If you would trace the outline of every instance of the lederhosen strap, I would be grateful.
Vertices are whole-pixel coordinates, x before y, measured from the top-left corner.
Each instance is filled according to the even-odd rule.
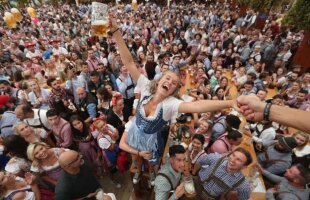
[[[40,125],[35,125],[29,124],[28,120],[24,120],[24,122],[25,122],[30,126],[34,128],[42,128],[46,131],[48,132],[51,130],[46,127],[45,126],[42,122],[40,114],[40,110],[39,108],[38,113]]]
[[[61,127],[59,131],[59,135],[54,134],[56,135],[54,136],[58,139],[60,139],[62,138],[58,136],[60,136],[62,131],[66,124],[67,126],[68,122],[67,122],[65,123],[61,126]]]
[[[294,196],[299,200],[301,200],[303,199],[296,194],[291,192],[282,191],[284,192],[278,192],[274,194],[277,196],[281,194],[290,194]]]
[[[289,161],[287,161],[278,159],[274,159],[270,160],[269,155],[267,150],[271,147],[272,147],[276,144],[272,144],[268,146],[267,147],[264,151],[263,154],[264,152],[265,157],[265,161],[262,161],[262,164],[265,169],[269,163],[270,166],[270,164],[274,164],[278,162],[282,162],[285,163]]]
[[[175,188],[173,186],[172,182],[168,176],[166,174],[162,173],[158,173],[157,176],[161,176],[167,179],[170,185],[170,190],[174,190]]]
[[[130,81],[131,79],[131,83],[128,87],[126,84],[127,87],[125,91],[125,99],[128,99],[128,90],[132,89],[134,87],[134,83],[132,79],[131,75],[129,75]]]
[[[224,143],[227,150],[228,151],[229,151],[229,147],[225,140],[222,138],[218,139],[220,140]]]
[[[38,112],[39,120],[42,127],[45,131],[51,131],[46,127],[45,126],[42,122],[40,114],[41,109],[39,109]]]
[[[237,181],[232,187],[229,186],[223,181],[217,177],[215,176],[215,172],[216,172],[218,168],[224,160],[226,157],[227,156],[220,158],[213,169],[210,176],[205,180],[201,182],[204,183],[202,184],[209,182],[211,180],[212,180],[220,187],[225,190],[224,195],[228,193],[230,191],[237,187],[245,180],[244,176]]]

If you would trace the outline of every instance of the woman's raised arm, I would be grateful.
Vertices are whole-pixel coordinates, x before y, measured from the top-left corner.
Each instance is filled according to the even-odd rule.
[[[118,48],[118,50],[120,53],[121,59],[124,65],[126,66],[130,73],[132,77],[136,82],[141,74],[136,65],[129,50],[126,45],[121,33],[121,28],[119,28],[114,18],[112,17],[110,17],[110,29],[112,33],[114,39]]]

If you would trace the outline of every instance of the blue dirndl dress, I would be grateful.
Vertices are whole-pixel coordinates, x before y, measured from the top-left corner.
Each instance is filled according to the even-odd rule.
[[[142,113],[143,106],[152,96],[145,96],[138,104],[137,114],[133,122],[128,131],[127,140],[128,145],[137,150],[142,151],[148,151],[153,153],[153,157],[151,159],[153,164],[159,164],[160,158],[163,152],[164,146],[163,140],[161,136],[161,130],[168,122],[163,119],[163,109],[161,103],[157,106],[161,106],[156,114],[155,118],[149,118],[145,117]]]

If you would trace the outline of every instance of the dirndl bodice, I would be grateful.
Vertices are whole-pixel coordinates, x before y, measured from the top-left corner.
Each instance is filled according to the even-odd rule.
[[[162,105],[159,109],[154,118],[148,118],[143,115],[142,112],[143,107],[142,107],[147,99],[151,98],[151,96],[145,96],[138,104],[137,114],[133,122],[128,131],[127,141],[128,145],[140,151],[149,151],[154,153],[156,157],[160,156],[160,152],[162,152],[163,148],[163,142],[160,134],[162,129],[168,122],[163,119],[163,110]]]

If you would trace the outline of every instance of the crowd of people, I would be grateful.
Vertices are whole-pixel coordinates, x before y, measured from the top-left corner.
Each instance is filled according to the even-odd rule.
[[[58,200],[75,199],[117,199],[113,193],[104,193],[106,187],[99,182],[105,173],[114,187],[120,190],[124,181],[119,175],[129,170],[131,164],[135,166],[132,184],[138,184],[146,170],[149,174],[149,183],[153,188],[156,200],[183,199],[188,190],[181,179],[192,177],[197,199],[211,199],[226,198],[236,190],[238,199],[243,200],[249,199],[253,188],[242,170],[254,162],[250,152],[239,146],[246,136],[251,138],[257,154],[256,168],[264,177],[267,188],[266,199],[305,200],[309,198],[310,166],[309,132],[297,132],[292,135],[289,126],[306,131],[310,130],[305,123],[298,128],[293,118],[285,119],[286,110],[279,114],[275,110],[288,109],[310,111],[310,73],[298,65],[292,65],[291,61],[303,37],[303,31],[281,27],[281,13],[270,12],[264,29],[255,28],[257,13],[250,9],[243,15],[228,3],[178,4],[171,2],[170,7],[162,7],[152,3],[141,3],[136,10],[129,4],[109,4],[109,30],[106,37],[94,36],[91,27],[91,3],[78,6],[65,4],[57,8],[47,5],[36,8],[38,20],[34,20],[22,9],[23,20],[13,29],[7,28],[2,20],[0,30],[0,91],[1,166],[0,179],[0,197],[4,199],[54,199]],[[178,132],[189,132],[190,143],[185,145],[181,138],[173,140],[165,164],[161,165],[167,137],[179,137]],[[185,101],[179,97],[179,89],[186,84],[187,71],[191,76],[194,89],[187,89],[186,94],[192,101]],[[194,130],[184,126],[178,131],[182,113],[192,113]],[[236,87],[239,96],[237,101],[231,92],[231,84]],[[278,93],[268,100],[268,89],[274,89]],[[247,125],[241,125],[241,114],[247,117]]]

